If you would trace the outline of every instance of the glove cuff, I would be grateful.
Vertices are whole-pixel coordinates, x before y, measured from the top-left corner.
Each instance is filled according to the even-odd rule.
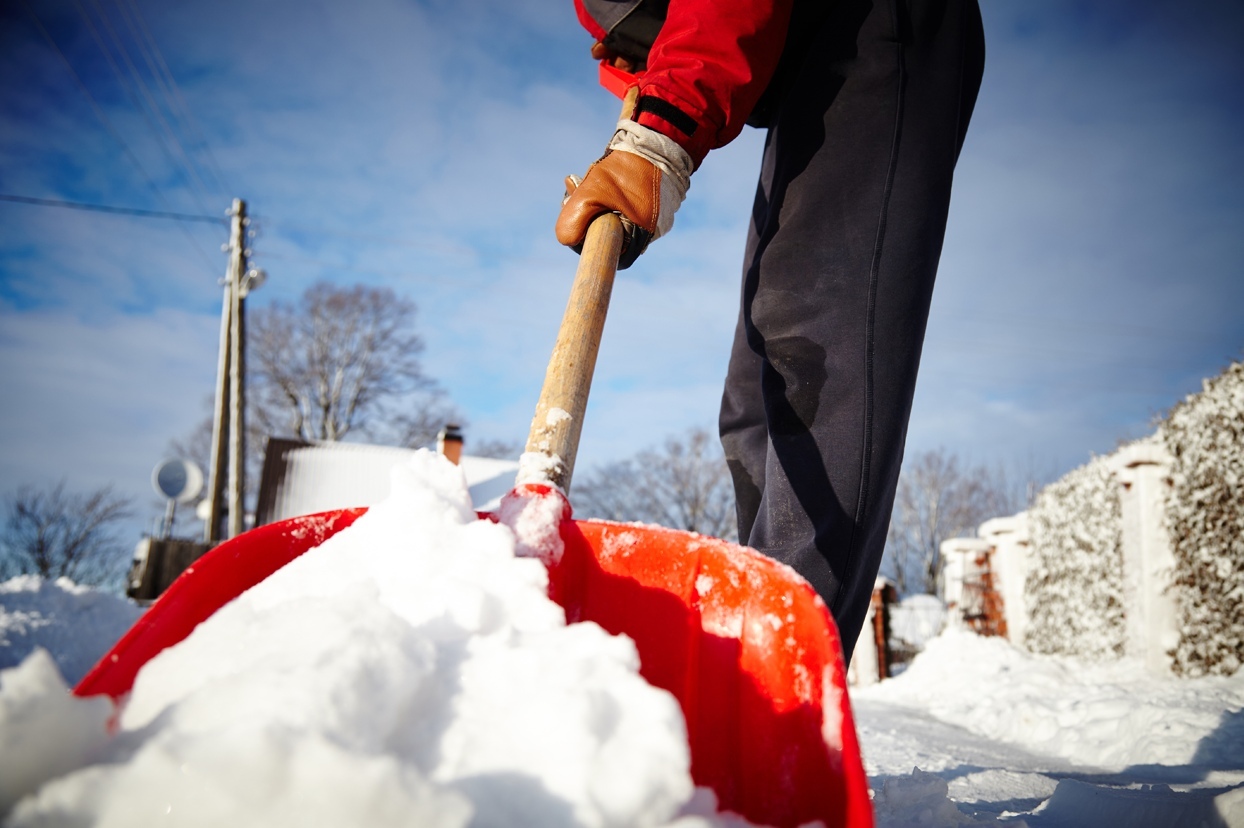
[[[639,155],[655,165],[664,173],[663,184],[672,184],[676,190],[677,202],[681,204],[689,187],[691,174],[694,170],[694,163],[690,155],[674,140],[655,130],[626,119],[618,121],[615,133],[607,148],[611,151],[620,151]]]
[[[619,120],[614,134],[607,151],[629,153],[643,158],[660,171],[660,184],[659,207],[656,217],[656,225],[651,235],[651,241],[659,238],[669,232],[673,225],[675,213],[685,198],[694,164],[690,155],[675,141],[659,132],[630,120]],[[648,244],[646,239],[639,251]]]

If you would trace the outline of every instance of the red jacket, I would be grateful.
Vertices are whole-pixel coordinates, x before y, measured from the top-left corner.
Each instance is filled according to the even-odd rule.
[[[699,165],[709,150],[725,145],[737,137],[775,71],[785,43],[793,0],[669,0],[668,12],[647,56],[647,72],[641,79],[636,121],[678,141]],[[610,33],[592,14],[589,7],[607,21],[607,13],[639,4],[605,0],[574,0],[579,20],[597,41],[605,41]]]

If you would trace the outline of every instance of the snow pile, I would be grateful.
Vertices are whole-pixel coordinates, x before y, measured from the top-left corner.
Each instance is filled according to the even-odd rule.
[[[80,700],[69,695],[51,656],[44,649],[36,649],[20,666],[0,671],[0,816],[4,815],[22,795],[46,779],[66,773],[102,756],[107,744],[106,727],[113,706],[107,698]]]
[[[1146,672],[1140,660],[1124,659],[1104,664],[1088,664],[1068,658],[1036,656],[1019,651],[1001,638],[984,638],[965,631],[949,629],[929,644],[900,677],[855,692],[855,698],[923,709],[935,717],[992,740],[1020,746],[1033,753],[1066,758],[1079,765],[1115,769],[1144,765],[1195,765],[1244,769],[1244,681],[1219,677],[1193,679],[1157,678]]]
[[[1217,378],[1205,381],[1202,393],[1190,396],[1173,410],[1159,432],[1172,458],[1172,489],[1167,499],[1167,522],[1176,562],[1175,573],[1181,612],[1181,639],[1174,652],[1174,669],[1191,676],[1213,673],[1229,675],[1244,667],[1244,363],[1236,362]]]
[[[477,520],[459,470],[434,454],[422,453],[394,473],[393,494],[355,523],[217,612],[182,642],[145,666],[119,716],[120,732],[105,745],[78,750],[79,769],[35,787],[10,813],[11,825],[76,824],[131,825],[515,825],[720,825],[709,792],[693,790],[683,719],[675,699],[641,679],[634,644],[587,622],[566,627],[561,609],[545,597],[546,571],[539,561],[514,556],[515,538],[509,527]],[[2,710],[25,703],[31,722],[67,701],[37,662],[0,674]],[[66,736],[47,724],[42,738],[68,741],[99,732],[98,700],[70,700],[82,722]],[[63,761],[42,768],[48,778],[66,773]],[[21,689],[42,682],[37,695]]]
[[[1124,651],[1125,613],[1122,597],[1122,524],[1119,491],[1107,457],[1098,457],[1042,490],[1028,514],[1031,537],[1031,567],[1025,583],[1025,606],[1032,608],[1024,643],[1032,652],[1100,658],[1118,656]]]
[[[924,828],[959,828],[963,826],[987,825],[991,822],[980,822],[962,813],[949,797],[949,787],[946,781],[937,775],[915,768],[910,776],[887,779],[875,795],[874,806],[878,825],[882,828],[917,826]]]
[[[51,654],[60,673],[68,683],[75,684],[128,629],[143,611],[130,602],[111,594],[75,584],[66,578],[50,581],[31,575],[23,575],[0,584],[0,669],[12,668],[21,662],[34,650],[41,647]]]

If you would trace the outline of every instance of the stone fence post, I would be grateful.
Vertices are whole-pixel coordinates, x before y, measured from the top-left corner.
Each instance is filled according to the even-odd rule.
[[[1025,584],[1030,565],[1030,541],[1026,511],[1016,515],[992,519],[982,524],[978,530],[979,538],[992,547],[991,563],[995,577],[995,587],[1001,596],[1008,640],[1022,648],[1028,624],[1028,614],[1025,599]]]
[[[866,686],[874,684],[890,676],[891,656],[889,643],[890,627],[889,618],[890,608],[898,598],[895,588],[887,579],[880,577],[876,579],[867,615],[859,636],[848,671],[848,682],[854,686]]]
[[[1111,458],[1111,467],[1121,488],[1123,572],[1123,599],[1126,616],[1126,654],[1145,660],[1148,671],[1162,674],[1171,672],[1170,652],[1179,642],[1177,602],[1172,587],[1175,560],[1165,520],[1165,500],[1169,487],[1171,458],[1162,445],[1155,440],[1145,440],[1125,446]]]

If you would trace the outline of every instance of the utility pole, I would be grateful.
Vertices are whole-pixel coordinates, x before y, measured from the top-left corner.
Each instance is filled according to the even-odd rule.
[[[235,198],[229,213],[232,217],[229,247],[229,260],[225,280],[217,382],[213,424],[211,466],[209,479],[210,509],[205,525],[204,541],[212,543],[222,540],[222,518],[228,514],[227,538],[235,537],[244,530],[244,508],[243,493],[245,446],[245,299],[249,291],[260,284],[263,278],[262,272],[248,270],[247,227],[246,202]]]

